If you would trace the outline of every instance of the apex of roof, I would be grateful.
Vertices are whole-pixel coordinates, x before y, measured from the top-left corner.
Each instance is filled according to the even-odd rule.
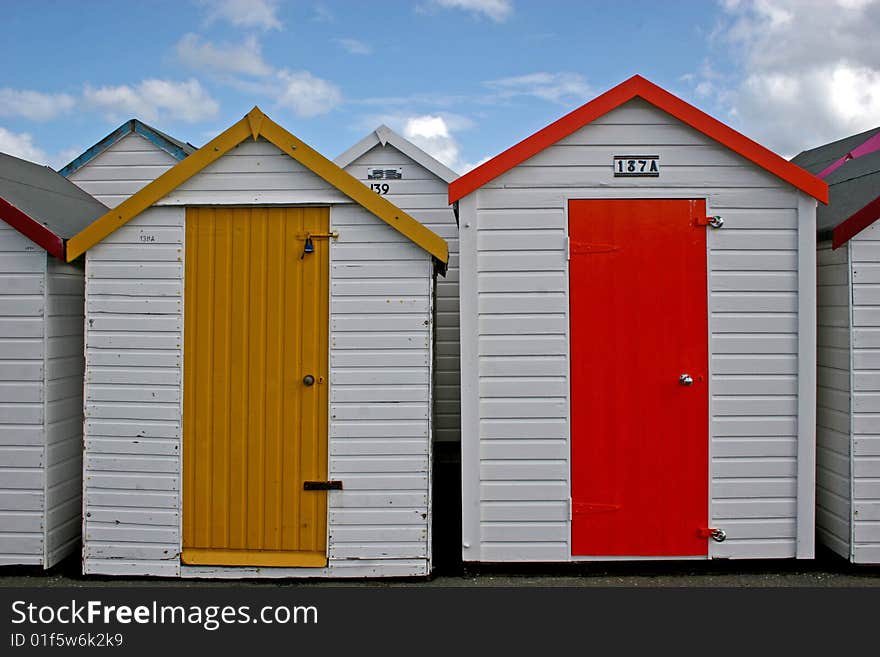
[[[63,167],[59,172],[63,177],[68,177],[94,159],[99,155],[130,134],[137,134],[146,139],[176,159],[181,160],[198,149],[193,145],[179,140],[133,117],[124,123]]]
[[[72,260],[99,242],[247,139],[263,138],[409,239],[433,257],[439,264],[439,269],[445,273],[448,257],[448,245],[441,237],[380,195],[376,193],[265,115],[258,107],[254,107],[250,112],[193,154],[179,162],[72,238],[67,247],[67,260]]]
[[[563,138],[636,97],[641,98],[711,138],[783,180],[820,201],[827,202],[828,194],[826,183],[714,118],[639,75],[634,76],[554,122],[454,181],[449,188],[449,202],[455,202]]]
[[[336,158],[333,162],[344,169],[375,146],[389,144],[428,170],[448,184],[458,178],[458,174],[410,141],[387,126],[383,124]]]

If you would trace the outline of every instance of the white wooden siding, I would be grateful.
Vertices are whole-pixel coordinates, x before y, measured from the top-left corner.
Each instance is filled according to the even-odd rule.
[[[178,162],[174,157],[137,133],[131,133],[108,148],[69,176],[69,180],[111,209],[145,186]]]
[[[387,142],[384,146],[378,144],[345,167],[346,171],[367,185],[374,181],[367,180],[369,168],[402,168],[403,180],[378,181],[388,183],[391,191],[384,197],[411,215],[447,241],[449,252],[449,264],[445,277],[438,277],[436,287],[435,329],[436,333],[434,373],[434,441],[459,443],[460,439],[460,388],[458,227],[452,209],[448,203],[448,186],[446,182]]]
[[[852,510],[851,559],[857,563],[880,563],[880,356],[880,245],[880,228],[876,223],[852,239],[849,245],[850,251],[852,303],[851,329],[852,379],[852,409],[850,454],[851,480],[850,486]]]
[[[851,488],[851,389],[850,316],[851,310],[849,244],[832,251],[830,241],[818,245],[817,258],[817,312],[818,318],[817,347],[817,534],[822,543],[844,557],[850,558],[852,511]]]
[[[47,282],[45,408],[46,456],[46,567],[50,567],[75,550],[80,542],[82,509],[82,464],[84,348],[83,328],[84,316],[84,280],[82,267],[64,263],[50,257],[48,263]]]
[[[330,220],[340,239],[331,243],[329,451],[330,476],[344,481],[344,490],[329,492],[328,567],[319,569],[261,569],[180,566],[180,454],[182,410],[184,207],[152,207],[87,253],[85,530],[84,569],[91,574],[203,577],[333,577],[426,575],[430,566],[432,263],[430,256],[369,213],[350,203],[332,206]],[[296,163],[267,142],[246,142],[187,182],[187,189],[172,192],[163,204],[186,193],[187,203],[208,204],[240,198],[214,191],[218,186],[239,194],[276,185],[278,169],[304,173],[280,160]],[[276,189],[277,197],[319,203],[338,194],[318,178],[292,177],[298,189]],[[143,304],[119,305],[119,301],[150,302],[150,315],[144,315]],[[142,232],[163,237],[158,242],[141,242]],[[246,182],[227,172],[241,169]]]
[[[44,561],[45,539],[45,455],[44,405],[46,280],[47,253],[5,223],[0,222],[0,565],[42,565]]]
[[[463,529],[463,559],[478,561],[570,560],[569,491],[568,319],[566,237],[567,200],[573,198],[705,198],[708,212],[724,216],[724,229],[708,231],[710,390],[710,526],[725,528],[729,539],[709,546],[709,557],[741,558],[794,557],[798,552],[798,237],[800,194],[790,186],[642,100],[633,100],[493,180],[460,202],[462,263],[462,359],[477,365],[462,377]],[[660,179],[615,179],[612,175],[612,155],[628,152],[660,155]]]

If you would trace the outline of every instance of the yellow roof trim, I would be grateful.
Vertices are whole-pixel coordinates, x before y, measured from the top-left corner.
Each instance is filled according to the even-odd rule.
[[[258,107],[254,107],[246,116],[204,146],[181,161],[121,204],[98,219],[67,242],[67,260],[72,261],[249,137],[255,140],[261,136],[406,237],[445,265],[448,261],[448,247],[446,241],[415,219],[366,186],[266,116]]]

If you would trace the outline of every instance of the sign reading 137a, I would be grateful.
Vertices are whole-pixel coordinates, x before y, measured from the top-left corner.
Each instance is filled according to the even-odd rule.
[[[615,177],[659,177],[660,173],[659,162],[659,155],[615,155],[613,158],[613,168]]]

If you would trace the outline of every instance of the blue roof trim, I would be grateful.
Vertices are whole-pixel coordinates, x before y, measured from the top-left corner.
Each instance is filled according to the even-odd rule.
[[[67,177],[96,157],[105,150],[109,148],[133,131],[134,119],[131,119],[95,144],[58,171],[60,175]]]
[[[68,177],[129,134],[136,133],[147,140],[179,161],[184,159],[189,153],[184,148],[156,130],[136,119],[130,119],[84,152],[58,171],[61,176]]]
[[[166,137],[136,119],[133,119],[134,131],[179,161],[185,159],[189,153],[179,145],[171,141]]]

